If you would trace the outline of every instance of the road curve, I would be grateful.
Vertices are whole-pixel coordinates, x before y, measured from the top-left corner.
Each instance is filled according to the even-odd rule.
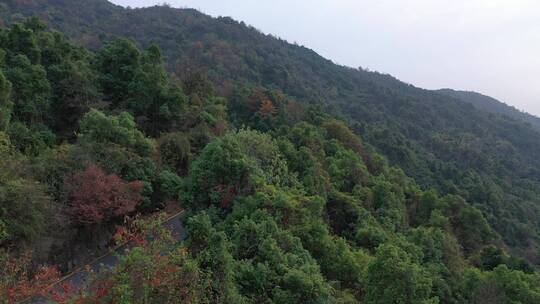
[[[84,284],[89,274],[86,270],[88,267],[93,273],[98,273],[105,268],[111,268],[117,265],[121,256],[125,255],[130,247],[129,242],[118,247],[106,254],[85,265],[85,267],[79,268],[64,277],[49,287],[49,289],[60,288],[60,284],[67,283],[72,287],[79,288]],[[187,234],[184,228],[182,218],[184,211],[180,211],[165,220],[162,224],[166,229],[170,231],[174,239],[178,242],[185,240],[187,238]],[[50,303],[50,300],[41,297],[39,298],[27,299],[21,303],[43,304]]]

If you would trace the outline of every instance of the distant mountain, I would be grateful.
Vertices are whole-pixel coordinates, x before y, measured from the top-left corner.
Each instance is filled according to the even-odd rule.
[[[491,97],[479,93],[468,91],[460,91],[449,89],[442,89],[437,92],[471,103],[479,109],[489,112],[497,114],[505,115],[512,118],[526,122],[533,126],[536,130],[540,131],[540,118],[525,112],[521,111],[516,108]]]
[[[417,88],[388,75],[336,65],[311,50],[262,33],[243,23],[226,17],[213,18],[191,9],[177,9],[165,6],[159,6],[139,9],[126,9],[102,0],[3,0],[0,6],[1,23],[8,24],[21,20],[24,16],[37,15],[48,22],[51,27],[67,34],[74,41],[95,50],[105,43],[119,37],[130,37],[143,49],[154,43],[160,46],[167,61],[169,72],[178,79],[185,79],[195,72],[203,72],[217,87],[219,94],[228,98],[230,104],[241,104],[245,99],[244,91],[256,88],[263,88],[279,92],[305,104],[318,106],[328,113],[344,117],[368,145],[385,155],[392,164],[400,167],[425,189],[434,188],[442,194],[459,194],[480,209],[508,246],[534,260],[540,243],[540,133],[533,129],[531,119],[525,120],[515,115],[500,116],[491,114],[496,106],[473,106],[474,102],[459,96]]]

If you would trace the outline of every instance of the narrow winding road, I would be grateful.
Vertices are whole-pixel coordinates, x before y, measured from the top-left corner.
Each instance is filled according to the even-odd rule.
[[[94,273],[98,273],[105,268],[111,268],[117,265],[121,256],[126,255],[131,244],[127,243],[125,244],[87,264],[87,265]],[[181,211],[165,220],[162,224],[166,229],[170,231],[174,239],[179,242],[185,240],[187,236],[186,232],[183,226],[182,217],[185,211]],[[89,274],[81,268],[79,268],[67,275],[50,287],[51,290],[55,288],[60,288],[61,284],[66,283],[75,288],[81,288],[84,284]],[[27,303],[42,304],[50,303],[50,300],[43,298],[33,298],[23,302]]]

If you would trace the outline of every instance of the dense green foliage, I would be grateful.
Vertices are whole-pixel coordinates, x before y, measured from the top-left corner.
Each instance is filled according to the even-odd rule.
[[[506,110],[504,115],[492,115],[497,103],[492,102],[477,109],[475,98],[451,95],[419,89],[401,82],[390,76],[336,65],[306,48],[289,44],[229,18],[212,18],[193,10],[159,6],[142,9],[125,9],[102,0],[67,1],[61,0],[6,0],[0,10],[0,16],[6,24],[22,20],[25,15],[39,14],[54,28],[68,34],[73,40],[94,50],[119,37],[134,39],[140,47],[149,48],[147,52],[139,52],[125,40],[101,50],[100,67],[107,63],[107,54],[122,45],[126,47],[117,64],[128,65],[112,84],[106,81],[120,70],[98,76],[104,87],[104,99],[110,101],[123,95],[125,106],[132,108],[134,117],[146,122],[140,126],[154,137],[159,131],[175,129],[171,124],[178,121],[175,112],[182,104],[182,98],[173,94],[174,89],[165,84],[152,45],[160,45],[169,72],[183,81],[186,95],[191,95],[193,90],[212,92],[201,78],[200,72],[215,83],[216,91],[230,100],[238,110],[231,119],[235,121],[245,121],[246,113],[258,105],[259,93],[243,89],[244,85],[276,89],[302,103],[317,104],[325,111],[341,115],[364,140],[366,144],[374,147],[388,159],[392,165],[399,166],[425,190],[433,188],[442,194],[459,194],[483,212],[488,222],[513,252],[538,264],[540,213],[540,158],[540,134],[534,129]],[[268,113],[276,111],[266,103],[265,109],[249,121],[250,125],[266,131],[269,127]],[[31,140],[40,145],[49,145],[49,133],[33,139],[23,126],[16,124],[20,138],[12,141]],[[275,108],[298,114],[288,119],[297,120],[303,114],[292,102],[288,109],[279,108],[280,96],[269,96]],[[19,77],[38,79],[43,74],[36,68]],[[32,103],[38,103],[47,96],[36,96]],[[15,98],[15,113],[21,110]],[[39,94],[48,94],[46,85]],[[30,63],[18,60],[18,66]],[[33,94],[33,90],[26,90],[24,95]],[[115,95],[115,88],[124,90]],[[88,76],[78,78],[87,82]],[[143,71],[135,73],[135,66]]]
[[[185,224],[189,232],[188,241],[175,245],[165,236],[142,242],[106,277],[97,279],[85,298],[88,303],[166,303],[182,301],[194,303],[487,303],[538,303],[540,299],[540,275],[535,270],[540,217],[538,155],[540,151],[540,134],[518,121],[485,113],[457,100],[402,84],[389,76],[336,66],[307,50],[261,34],[227,18],[213,19],[191,10],[176,10],[164,7],[129,11],[98,1],[80,1],[89,5],[83,18],[69,23],[79,12],[65,13],[71,2],[51,1],[8,1],[0,8],[9,23],[21,18],[9,13],[14,8],[25,14],[48,9],[54,25],[85,42],[80,32],[81,24],[100,24],[91,35],[139,35],[144,51],[128,38],[115,39],[90,51],[73,45],[61,34],[50,31],[34,17],[0,30],[0,243],[3,254],[32,248],[51,263],[71,258],[65,251],[78,241],[92,242],[99,228],[111,228],[134,213],[150,214],[172,201],[187,209]],[[141,17],[157,16],[158,24],[139,30]],[[96,9],[109,12],[115,18],[103,23]],[[45,237],[55,239],[47,250],[37,245]],[[158,35],[150,32],[166,24],[172,26]],[[168,74],[160,48],[150,42],[160,43],[168,62]]]

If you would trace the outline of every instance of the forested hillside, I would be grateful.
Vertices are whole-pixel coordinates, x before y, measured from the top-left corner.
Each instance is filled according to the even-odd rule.
[[[81,243],[98,243],[97,236],[110,235],[115,243],[131,237],[138,246],[114,269],[90,283],[86,295],[70,294],[68,286],[53,298],[58,302],[77,299],[82,303],[461,303],[540,303],[540,275],[537,270],[540,216],[540,134],[529,125],[509,117],[493,115],[458,99],[404,84],[391,76],[338,66],[303,47],[291,45],[227,18],[215,19],[192,10],[180,10],[167,7],[127,10],[104,1],[12,0],[1,2],[0,48],[0,299],[10,303],[39,293],[60,274],[55,267],[38,268],[36,264],[62,265],[74,258]],[[147,217],[163,210],[168,204],[187,208],[188,242],[173,245],[165,231]],[[33,14],[46,22],[23,18]],[[70,36],[50,30],[45,24]]]
[[[478,108],[492,113],[506,116],[529,123],[535,129],[540,132],[540,118],[525,112],[519,110],[514,107],[510,106],[491,97],[474,92],[462,91],[458,91],[450,89],[442,89],[437,92],[471,103]]]
[[[408,85],[389,76],[335,65],[307,48],[292,45],[273,37],[264,35],[253,29],[228,18],[212,18],[196,11],[175,9],[166,6],[131,10],[112,5],[106,1],[86,0],[82,1],[44,0],[20,1],[8,0],[3,7],[4,24],[16,21],[24,15],[36,14],[50,23],[52,27],[67,33],[74,41],[95,50],[105,42],[120,37],[131,37],[144,49],[154,42],[162,49],[169,70],[175,78],[186,81],[195,74],[202,73],[216,84],[217,92],[235,102],[244,103],[246,87],[258,86],[267,89],[278,90],[302,103],[317,105],[343,116],[364,140],[386,156],[392,164],[401,167],[425,189],[434,188],[442,194],[459,194],[483,211],[491,224],[509,246],[521,254],[534,261],[538,252],[538,230],[540,226],[540,158],[540,134],[522,122],[488,114],[463,101]]]

